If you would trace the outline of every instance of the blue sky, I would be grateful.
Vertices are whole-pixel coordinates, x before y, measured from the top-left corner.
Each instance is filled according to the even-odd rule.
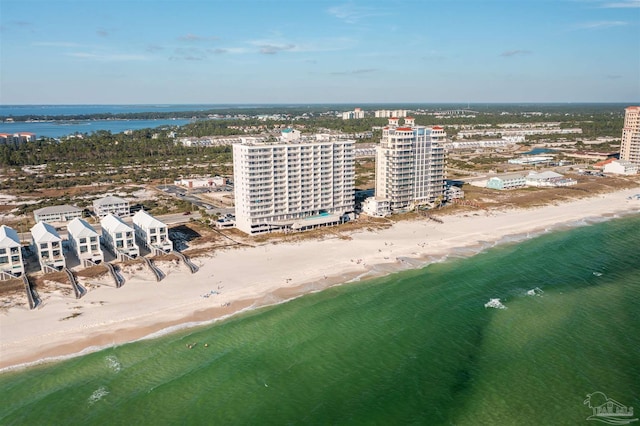
[[[640,100],[640,0],[387,0],[383,1],[267,0],[108,0],[0,0],[0,104],[257,103],[491,102],[636,102]]]

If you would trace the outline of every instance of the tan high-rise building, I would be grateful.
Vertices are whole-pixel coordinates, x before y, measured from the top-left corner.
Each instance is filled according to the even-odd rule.
[[[406,117],[403,125],[399,125],[399,118],[389,118],[389,124],[383,128],[381,141],[377,149],[375,198],[379,200],[386,200],[392,212],[408,209],[422,205],[430,205],[439,197],[443,196],[445,185],[445,160],[444,143],[446,134],[443,128],[439,126],[428,127],[416,125],[413,117]]]
[[[625,114],[624,125],[622,133],[622,137],[620,153],[620,159],[628,161],[635,164],[640,165],[640,106],[630,106],[625,109]]]

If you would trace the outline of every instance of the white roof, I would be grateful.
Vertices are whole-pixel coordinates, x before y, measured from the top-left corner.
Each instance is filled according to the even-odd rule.
[[[525,176],[524,174],[520,173],[507,173],[509,174],[504,174],[491,177],[490,180],[493,179],[500,179],[502,180],[509,179],[524,178]]]
[[[93,204],[94,206],[98,205],[111,204],[119,204],[128,203],[128,201],[122,198],[115,196],[107,196],[101,199],[95,200],[94,199]]]
[[[17,247],[21,246],[18,234],[15,230],[5,225],[0,225],[0,247],[7,248],[13,247]]]
[[[108,233],[133,231],[133,229],[118,217],[112,214],[108,214],[108,215],[104,217],[101,221],[102,228],[108,232]]]
[[[34,214],[38,215],[47,214],[56,214],[70,212],[80,212],[83,210],[78,207],[70,205],[60,205],[54,206],[45,207],[38,209],[34,210]]]
[[[48,242],[61,241],[61,238],[53,226],[45,222],[40,221],[35,225],[31,229],[31,233],[33,238],[35,242],[40,243]]]
[[[136,224],[142,228],[147,229],[155,228],[166,227],[166,224],[157,219],[145,211],[140,209],[133,217],[133,223]]]
[[[560,178],[564,176],[560,174],[552,171],[543,171],[545,172],[537,173],[531,172],[527,177],[527,179],[540,180],[549,179]]]
[[[629,161],[623,160],[615,160],[611,162],[614,163],[616,163],[624,167],[629,167],[634,168],[639,166]]]
[[[84,220],[79,218],[75,218],[67,224],[67,228],[69,233],[75,238],[98,236],[98,235],[94,228],[88,223]]]

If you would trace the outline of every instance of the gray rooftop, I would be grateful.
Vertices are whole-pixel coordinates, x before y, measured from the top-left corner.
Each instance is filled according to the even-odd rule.
[[[34,214],[38,215],[51,214],[56,214],[72,212],[82,212],[82,209],[76,206],[68,205],[60,205],[54,206],[45,207],[38,209],[34,210]]]

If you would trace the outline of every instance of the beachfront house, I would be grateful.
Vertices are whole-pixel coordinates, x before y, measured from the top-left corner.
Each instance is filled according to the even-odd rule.
[[[99,217],[102,218],[110,214],[121,217],[125,217],[130,215],[130,206],[128,201],[122,198],[115,196],[106,196],[106,197],[93,201],[93,206],[95,214]]]
[[[77,206],[65,205],[59,205],[57,206],[50,206],[34,210],[34,218],[36,223],[41,221],[48,222],[67,222],[73,219],[82,217],[83,210]]]
[[[491,177],[487,182],[486,187],[490,189],[505,190],[509,189],[513,189],[523,187],[526,185],[526,178],[524,174],[520,173],[512,173],[510,174],[505,174],[498,176]]]
[[[383,198],[378,198],[374,196],[366,198],[362,203],[361,207],[363,213],[373,217],[385,217],[391,215],[391,204],[389,199]]]
[[[464,199],[464,189],[463,191],[460,187],[453,185],[447,184],[446,187],[444,196],[445,200],[449,201],[458,200]]]
[[[152,251],[156,250],[167,254],[173,250],[173,244],[168,235],[168,226],[142,209],[133,216],[133,222],[136,239],[148,249]]]
[[[140,253],[139,248],[135,243],[134,238],[134,229],[123,221],[122,219],[112,214],[109,214],[101,220],[102,232],[102,239],[104,244],[108,248],[117,256],[122,259],[133,258],[137,257]]]
[[[46,222],[39,222],[31,228],[32,239],[32,243],[38,255],[40,265],[44,272],[51,272],[51,270],[61,270],[65,268],[66,264],[63,252],[62,239],[54,227]]]
[[[75,218],[69,223],[67,227],[70,245],[83,265],[100,264],[104,259],[104,254],[100,246],[99,235],[91,225],[84,220],[79,218]]]
[[[5,225],[0,225],[0,279],[11,278],[22,275],[25,271],[22,255],[21,245],[18,233],[12,228]]]

